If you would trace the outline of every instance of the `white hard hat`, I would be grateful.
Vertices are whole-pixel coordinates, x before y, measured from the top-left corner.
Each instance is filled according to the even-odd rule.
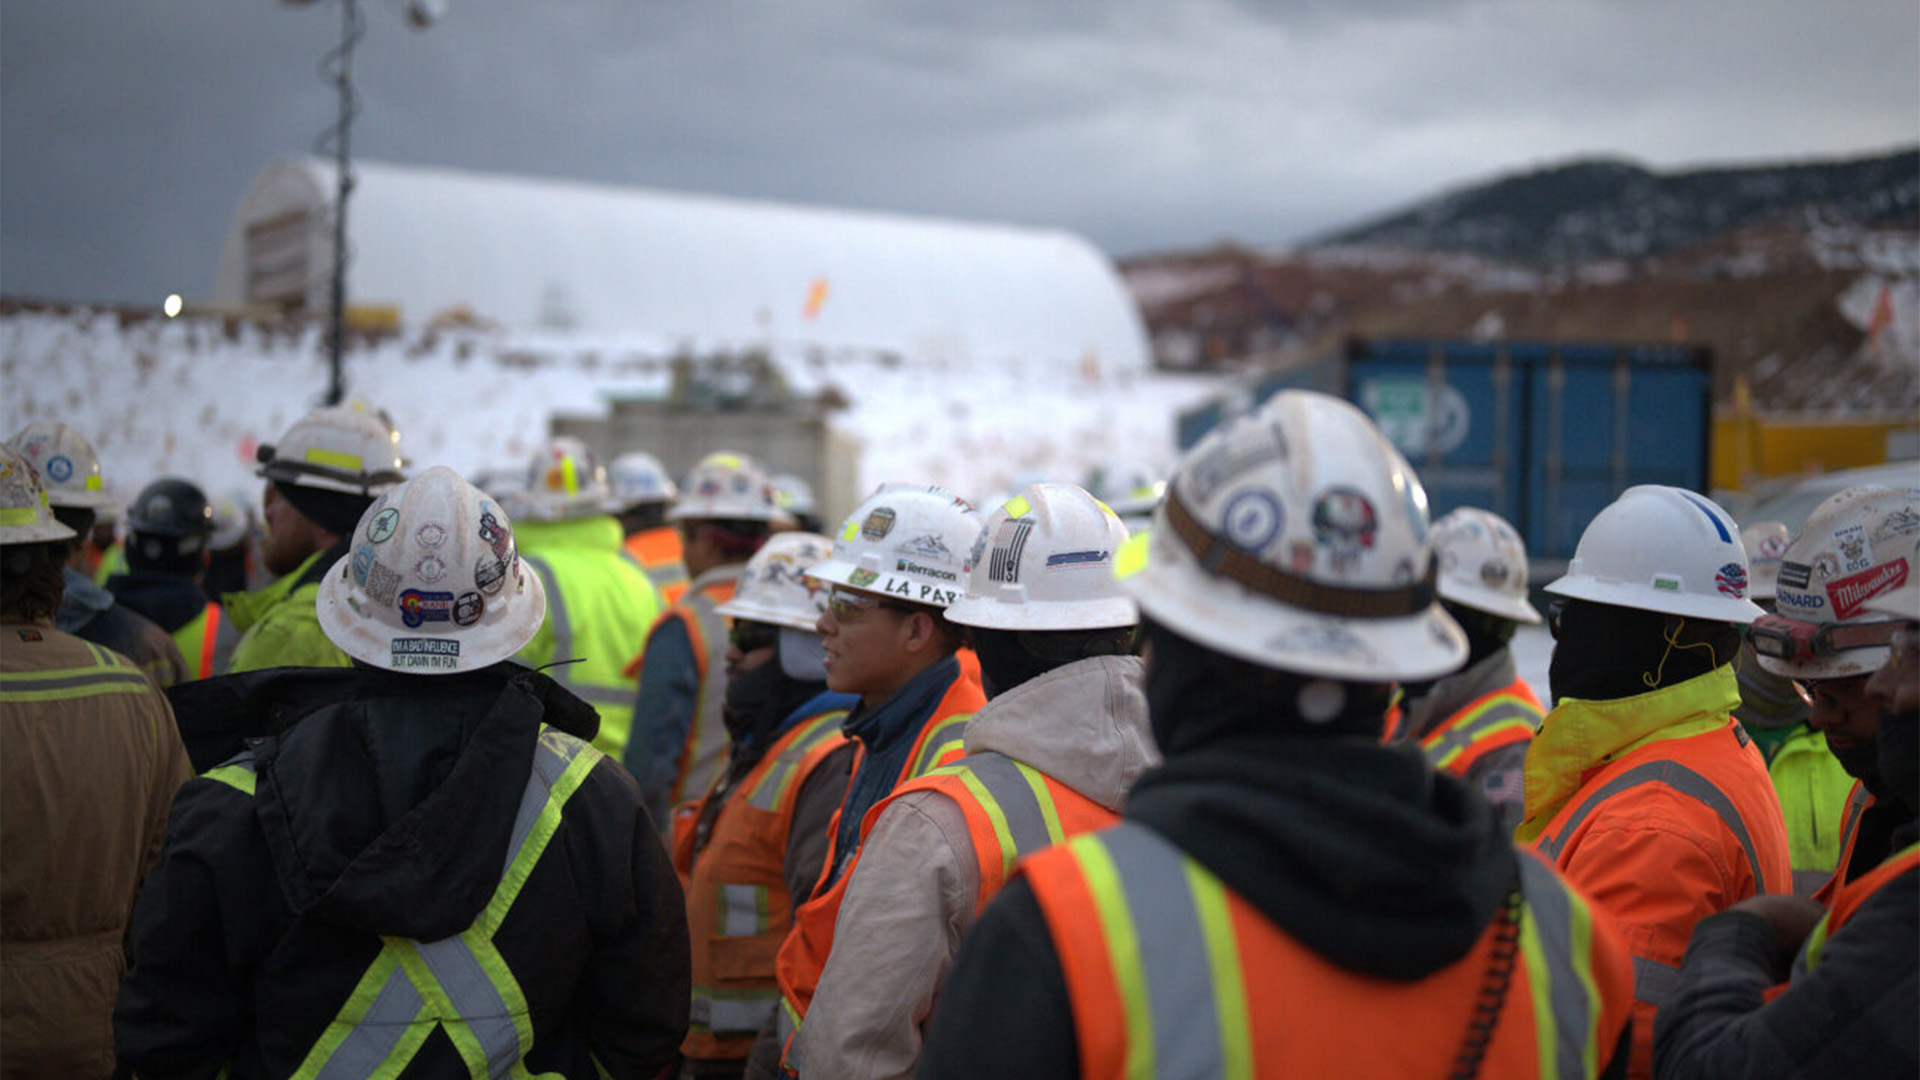
[[[605,470],[592,450],[579,438],[561,435],[537,451],[530,462],[526,473],[525,508],[528,517],[545,521],[564,520],[605,514],[611,492]]]
[[[390,412],[384,408],[364,398],[356,397],[345,402],[344,407],[371,417],[383,425],[386,429],[394,451],[403,469],[413,464],[401,452],[401,437],[399,429]]]
[[[785,521],[791,518],[779,507],[775,490],[766,473],[748,455],[723,451],[707,455],[690,470],[681,487],[679,500],[668,515],[670,521],[690,520]]]
[[[545,592],[538,575],[529,571],[518,557],[510,520],[492,500],[444,466],[435,466],[386,493],[369,507],[354,530],[350,552],[327,571],[317,594],[318,619],[326,637],[350,656],[382,669],[438,675],[479,669],[514,655],[537,633],[546,611]]]
[[[795,517],[814,514],[817,508],[812,488],[799,476],[792,474],[780,474],[772,477],[770,482],[774,488],[776,503],[782,510]]]
[[[1576,599],[1653,612],[1741,624],[1749,623],[1765,612],[1746,598],[1749,586],[1746,554],[1731,517],[1713,501],[1692,491],[1661,485],[1636,485],[1599,512],[1582,533],[1566,575],[1545,586],[1547,592]]]
[[[1444,600],[1520,623],[1539,624],[1543,619],[1528,599],[1528,563],[1525,545],[1518,533],[1503,517],[1479,508],[1461,507],[1442,517],[1432,525],[1431,535],[1438,563],[1438,592]]]
[[[827,537],[813,533],[793,531],[774,534],[747,562],[740,575],[733,597],[716,609],[721,615],[811,632],[826,609],[828,589],[823,583],[806,575],[808,570],[829,558],[833,544]]]
[[[1464,632],[1436,600],[1426,494],[1411,468],[1361,411],[1343,400],[1310,391],[1281,391],[1256,410],[1221,425],[1190,450],[1176,469],[1150,531],[1130,538],[1116,570],[1146,616],[1204,647],[1263,666],[1309,675],[1365,682],[1426,679],[1450,672],[1468,655]]]
[[[641,451],[630,451],[617,456],[608,467],[607,474],[612,496],[609,502],[609,509],[617,512],[636,507],[671,502],[677,497],[676,485],[661,462],[651,454]]]
[[[884,483],[844,522],[828,560],[807,571],[807,577],[944,609],[964,595],[969,571],[985,549],[981,520],[969,503],[941,487]]]
[[[215,499],[211,504],[213,529],[207,544],[211,550],[220,551],[231,549],[245,539],[254,524],[251,512],[252,501],[244,496],[233,494]]]
[[[1916,540],[1920,538],[1920,490],[1860,486],[1838,492],[1815,509],[1784,554],[1779,568],[1776,608],[1779,617],[1818,627],[1878,622],[1884,617],[1867,608],[1868,600],[1897,591],[1915,577],[1912,561]],[[1769,672],[1795,679],[1825,679],[1870,674],[1886,664],[1890,653],[1886,645],[1842,649],[1784,658],[1766,654],[1756,642],[1759,662]]]
[[[1782,559],[1791,542],[1791,533],[1784,523],[1776,521],[1757,521],[1741,529],[1741,543],[1748,557],[1749,569],[1749,598],[1756,601],[1776,598],[1777,580]]]
[[[1088,489],[1122,518],[1150,516],[1164,496],[1166,485],[1162,475],[1136,462],[1122,462],[1098,468],[1089,480]]]
[[[378,495],[405,479],[397,435],[384,421],[368,413],[343,406],[317,408],[294,423],[276,444],[260,446],[256,456],[262,466],[256,474],[274,482],[368,496]]]
[[[56,507],[93,510],[97,513],[110,510],[114,501],[105,489],[98,457],[88,440],[66,423],[37,420],[22,429],[8,441],[38,473],[50,503]]]
[[[1920,540],[1907,556],[1910,571],[1905,583],[1894,589],[1876,594],[1863,602],[1863,608],[1868,611],[1908,621],[1920,621]]]
[[[947,608],[947,617],[955,623],[989,629],[1018,630],[1087,630],[1131,626],[1138,621],[1138,607],[1113,575],[1114,560],[1129,536],[1126,528],[1112,510],[1077,485],[1037,484],[1026,488],[988,516],[984,533],[989,549],[970,569],[965,596]]]
[[[53,515],[48,495],[35,469],[17,449],[10,444],[0,447],[0,545],[15,545],[75,538],[75,532]]]

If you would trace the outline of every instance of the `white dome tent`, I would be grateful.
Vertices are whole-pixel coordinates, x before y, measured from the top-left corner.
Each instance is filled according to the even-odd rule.
[[[1113,373],[1147,368],[1148,346],[1139,313],[1110,261],[1086,241],[1066,232],[815,208],[453,170],[361,162],[348,208],[349,304],[397,306],[409,325],[460,309],[510,329],[563,328],[594,334],[635,332],[704,349],[772,344],[894,353],[907,362],[1002,360],[1098,366]],[[271,163],[245,192],[225,241],[212,299],[216,304],[286,301],[324,312],[332,262],[331,201],[336,182],[331,162],[299,156]]]

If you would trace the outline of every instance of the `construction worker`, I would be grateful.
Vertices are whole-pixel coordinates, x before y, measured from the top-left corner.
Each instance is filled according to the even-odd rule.
[[[111,508],[111,499],[105,492],[98,456],[85,436],[62,422],[32,422],[8,442],[34,468],[42,480],[56,518],[76,534],[68,555],[64,592],[55,620],[56,628],[112,650],[130,659],[163,690],[189,678],[185,662],[167,632],[149,619],[120,604],[84,570],[86,556],[80,540],[90,534],[98,514]]]
[[[947,609],[948,620],[967,627],[988,700],[965,725],[965,758],[900,785],[866,816],[858,861],[850,872],[827,963],[786,1063],[800,1075],[858,1080],[911,1076],[943,978],[977,914],[1000,888],[1016,861],[1054,842],[1117,822],[1127,790],[1156,762],[1142,689],[1143,663],[1133,652],[1138,610],[1111,573],[1128,533],[1115,513],[1076,485],[1042,484],[1025,488],[987,519],[988,555],[970,570],[966,595]]]
[[[1900,820],[1887,855],[1840,886],[1829,907],[1798,897],[1766,896],[1745,901],[1696,925],[1672,995],[1656,1022],[1654,1072],[1663,1080],[1708,1080],[1723,1077],[1908,1077],[1920,1075],[1920,833],[1920,579],[1911,574],[1920,550],[1914,542],[1920,519],[1883,517],[1873,544],[1878,566],[1906,565],[1906,584],[1845,602],[1867,618],[1848,617],[1847,633],[1825,635],[1825,657],[1884,652],[1886,659],[1867,680],[1863,691],[1881,712],[1875,740],[1884,808],[1898,807]],[[1789,635],[1775,644],[1813,644],[1819,635]],[[1843,584],[1825,597],[1830,603],[1856,595]]]
[[[189,678],[206,678],[225,670],[238,636],[221,606],[205,597],[200,586],[213,530],[213,509],[202,491],[191,482],[174,477],[152,481],[136,498],[128,512],[127,571],[109,579],[107,586],[118,602],[147,617],[169,632],[187,664]]]
[[[1810,707],[1794,681],[1763,668],[1749,641],[1744,644],[1736,668],[1741,704],[1733,713],[1764,754],[1785,818],[1796,895],[1810,896],[1831,877],[1840,855],[1841,825],[1855,780],[1827,746],[1825,734],[1809,725]],[[1740,538],[1749,558],[1750,598],[1768,614],[1776,613],[1779,569],[1792,537],[1783,522],[1761,521],[1743,528]]]
[[[259,571],[259,530],[252,513],[251,501],[236,494],[212,499],[212,531],[208,541],[209,552],[201,587],[209,600],[220,602],[227,593],[246,591],[255,586]]]
[[[727,744],[722,709],[726,691],[725,645],[730,624],[716,609],[730,599],[745,564],[771,534],[775,522],[784,520],[764,471],[746,456],[722,451],[707,456],[690,471],[668,516],[681,534],[683,562],[691,578],[686,594],[649,629],[643,648],[631,649],[627,672],[638,677],[638,695],[630,699],[638,728],[624,758],[657,820],[666,821],[669,808],[708,789],[720,770]]]
[[[484,495],[441,466],[388,491],[349,532],[351,553],[326,567],[316,602],[320,626],[356,664],[346,670],[273,670],[196,682],[180,689],[179,708],[234,713],[224,726],[248,732],[232,757],[179,790],[167,845],[141,893],[131,936],[132,963],[114,1011],[120,1065],[135,1076],[602,1076],[650,1080],[669,1062],[685,1032],[688,1000],[686,921],[679,885],[627,773],[588,744],[598,723],[593,708],[548,678],[509,661],[543,623],[546,590],[515,554],[513,523]]]
[[[1135,535],[1116,558],[1118,576],[1139,605],[1147,637],[1146,697],[1163,764],[1133,785],[1118,826],[1069,839],[1025,859],[967,937],[933,1014],[918,1077],[1203,1077],[1596,1076],[1623,1055],[1631,979],[1625,946],[1594,905],[1504,835],[1494,810],[1456,778],[1433,770],[1414,746],[1383,744],[1384,718],[1396,681],[1430,679],[1455,669],[1467,651],[1463,633],[1437,604],[1424,491],[1410,468],[1358,408],[1322,394],[1284,390],[1248,416],[1215,429],[1177,466],[1149,532]]]
[[[1137,461],[1112,462],[1095,469],[1088,478],[1087,488],[1120,517],[1131,533],[1149,527],[1152,513],[1164,496],[1166,485],[1163,474],[1148,469]]]
[[[517,657],[530,667],[546,668],[558,683],[591,704],[601,716],[594,746],[619,762],[632,734],[636,681],[623,667],[642,649],[647,632],[662,612],[658,594],[639,565],[623,550],[619,523],[604,510],[610,493],[605,473],[596,456],[577,438],[562,435],[535,453],[529,467],[524,510],[517,536],[520,556],[542,579],[549,599],[544,622]],[[649,807],[656,824],[666,824],[666,806]],[[505,559],[511,544],[503,538],[499,556]],[[483,584],[497,590],[500,581],[491,578]]]
[[[805,1015],[834,942],[836,920],[858,852],[863,818],[900,784],[962,757],[965,720],[985,703],[976,659],[963,646],[962,631],[944,617],[944,610],[964,594],[970,569],[983,555],[982,523],[970,504],[943,488],[885,483],[841,524],[830,558],[807,571],[807,577],[829,588],[828,611],[819,619],[829,688],[861,697],[842,727],[857,744],[848,789],[831,825],[831,841],[809,898],[796,909],[793,928],[781,946],[776,967],[783,1002],[774,1023],[754,1046],[748,1076],[772,1073]]]
[[[637,560],[658,591],[664,604],[670,607],[678,603],[688,587],[689,576],[682,558],[682,545],[679,530],[666,519],[679,490],[662,464],[651,454],[634,450],[616,457],[607,469],[612,496],[608,506],[621,523],[626,551]]]
[[[1836,493],[1815,509],[1783,556],[1777,580],[1776,613],[1758,623],[1748,638],[1762,670],[1791,680],[1809,705],[1808,723],[1848,774],[1857,779],[1848,796],[1836,831],[1836,871],[1813,895],[1827,903],[1848,882],[1881,863],[1891,849],[1891,835],[1905,820],[1903,808],[1887,799],[1884,778],[1880,775],[1875,741],[1881,710],[1865,691],[1868,679],[1888,661],[1885,620],[1867,610],[1864,602],[1899,585],[1914,573],[1906,558],[1913,535],[1920,532],[1920,490],[1860,486]],[[1815,824],[1833,830],[1831,811]]]
[[[1539,625],[1541,616],[1528,600],[1528,559],[1523,540],[1505,519],[1479,508],[1459,508],[1433,523],[1431,538],[1439,568],[1437,586],[1443,606],[1467,634],[1468,655],[1460,668],[1437,680],[1407,684],[1401,737],[1417,741],[1435,767],[1464,779],[1495,806],[1508,833],[1524,818],[1522,770],[1528,744],[1545,711],[1530,686],[1518,674],[1509,645],[1520,624]]]
[[[1556,703],[1530,744],[1525,763],[1525,820],[1515,837],[1551,860],[1615,919],[1636,957],[1634,1044],[1630,1076],[1649,1076],[1654,1016],[1668,993],[1695,922],[1754,895],[1792,892],[1792,878],[1782,813],[1762,756],[1730,712],[1740,703],[1733,667],[1740,645],[1740,629],[1762,612],[1747,599],[1747,559],[1735,526],[1718,504],[1692,492],[1658,485],[1632,486],[1588,523],[1566,575],[1546,586],[1560,600],[1549,614],[1556,642],[1548,674]]]
[[[262,548],[263,567],[278,579],[260,590],[223,596],[226,612],[241,635],[227,669],[236,673],[283,666],[347,666],[350,660],[323,633],[316,619],[314,599],[324,572],[347,553],[356,524],[374,500],[404,479],[400,452],[390,428],[369,413],[344,407],[323,407],[308,413],[290,427],[277,443],[259,447],[257,475],[267,481],[262,502],[266,533]],[[369,587],[375,596],[385,597],[391,583],[383,579]]]
[[[83,549],[81,570],[96,584],[104,586],[109,578],[127,570],[127,561],[124,541],[119,534],[119,506],[110,503],[97,511],[93,527],[86,539]]]
[[[794,474],[786,473],[773,476],[771,482],[775,490],[777,504],[795,523],[797,528],[803,531],[818,532],[822,525],[812,487],[802,478]]]
[[[167,700],[127,658],[55,628],[74,531],[54,517],[37,474],[22,455],[0,447],[0,690],[0,1002],[0,1074],[12,1080],[105,1080],[116,1068],[111,1023],[114,993],[127,964],[124,943],[139,884],[162,847],[172,795],[192,774]]]
[[[829,556],[832,542],[814,533],[786,532],[774,536],[749,560],[733,597],[718,610],[732,621],[724,715],[730,746],[725,769],[707,794],[675,809],[675,866],[686,879],[692,937],[693,1001],[682,1075],[690,1080],[739,1080],[753,1041],[779,1005],[774,957],[792,923],[793,902],[808,895],[825,855],[829,823],[845,792],[853,750],[840,725],[859,698],[826,689],[821,638],[814,626],[826,607],[826,587],[803,577],[804,571]]]

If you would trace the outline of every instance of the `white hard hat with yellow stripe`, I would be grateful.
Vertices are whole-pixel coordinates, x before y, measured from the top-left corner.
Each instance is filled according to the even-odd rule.
[[[64,508],[89,509],[99,512],[112,508],[113,500],[105,488],[98,456],[87,439],[67,424],[53,421],[35,421],[22,429],[7,441],[38,473],[51,505]]]
[[[258,475],[273,482],[373,497],[405,480],[397,433],[381,420],[367,412],[345,407],[322,407],[311,412],[294,423],[276,444],[261,445],[257,453]]]
[[[53,515],[48,495],[36,471],[16,449],[9,445],[0,448],[0,546],[70,539],[77,534]]]

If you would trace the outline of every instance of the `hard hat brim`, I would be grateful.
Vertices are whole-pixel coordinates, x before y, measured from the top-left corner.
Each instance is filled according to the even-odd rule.
[[[1499,593],[1489,589],[1478,588],[1442,576],[1437,583],[1437,591],[1443,599],[1491,615],[1530,625],[1539,625],[1543,620],[1541,615],[1525,597]]]
[[[1645,611],[1745,625],[1764,614],[1764,610],[1749,600],[1725,596],[1709,596],[1686,591],[1657,589],[1650,583],[1623,581],[1582,574],[1568,574],[1545,586],[1545,591],[1559,596]]]
[[[1011,630],[1092,630],[1134,626],[1139,619],[1137,603],[1125,596],[1072,601],[1042,601],[1020,604],[1003,602],[988,597],[966,596],[945,609],[948,620],[955,623],[985,629]]]

